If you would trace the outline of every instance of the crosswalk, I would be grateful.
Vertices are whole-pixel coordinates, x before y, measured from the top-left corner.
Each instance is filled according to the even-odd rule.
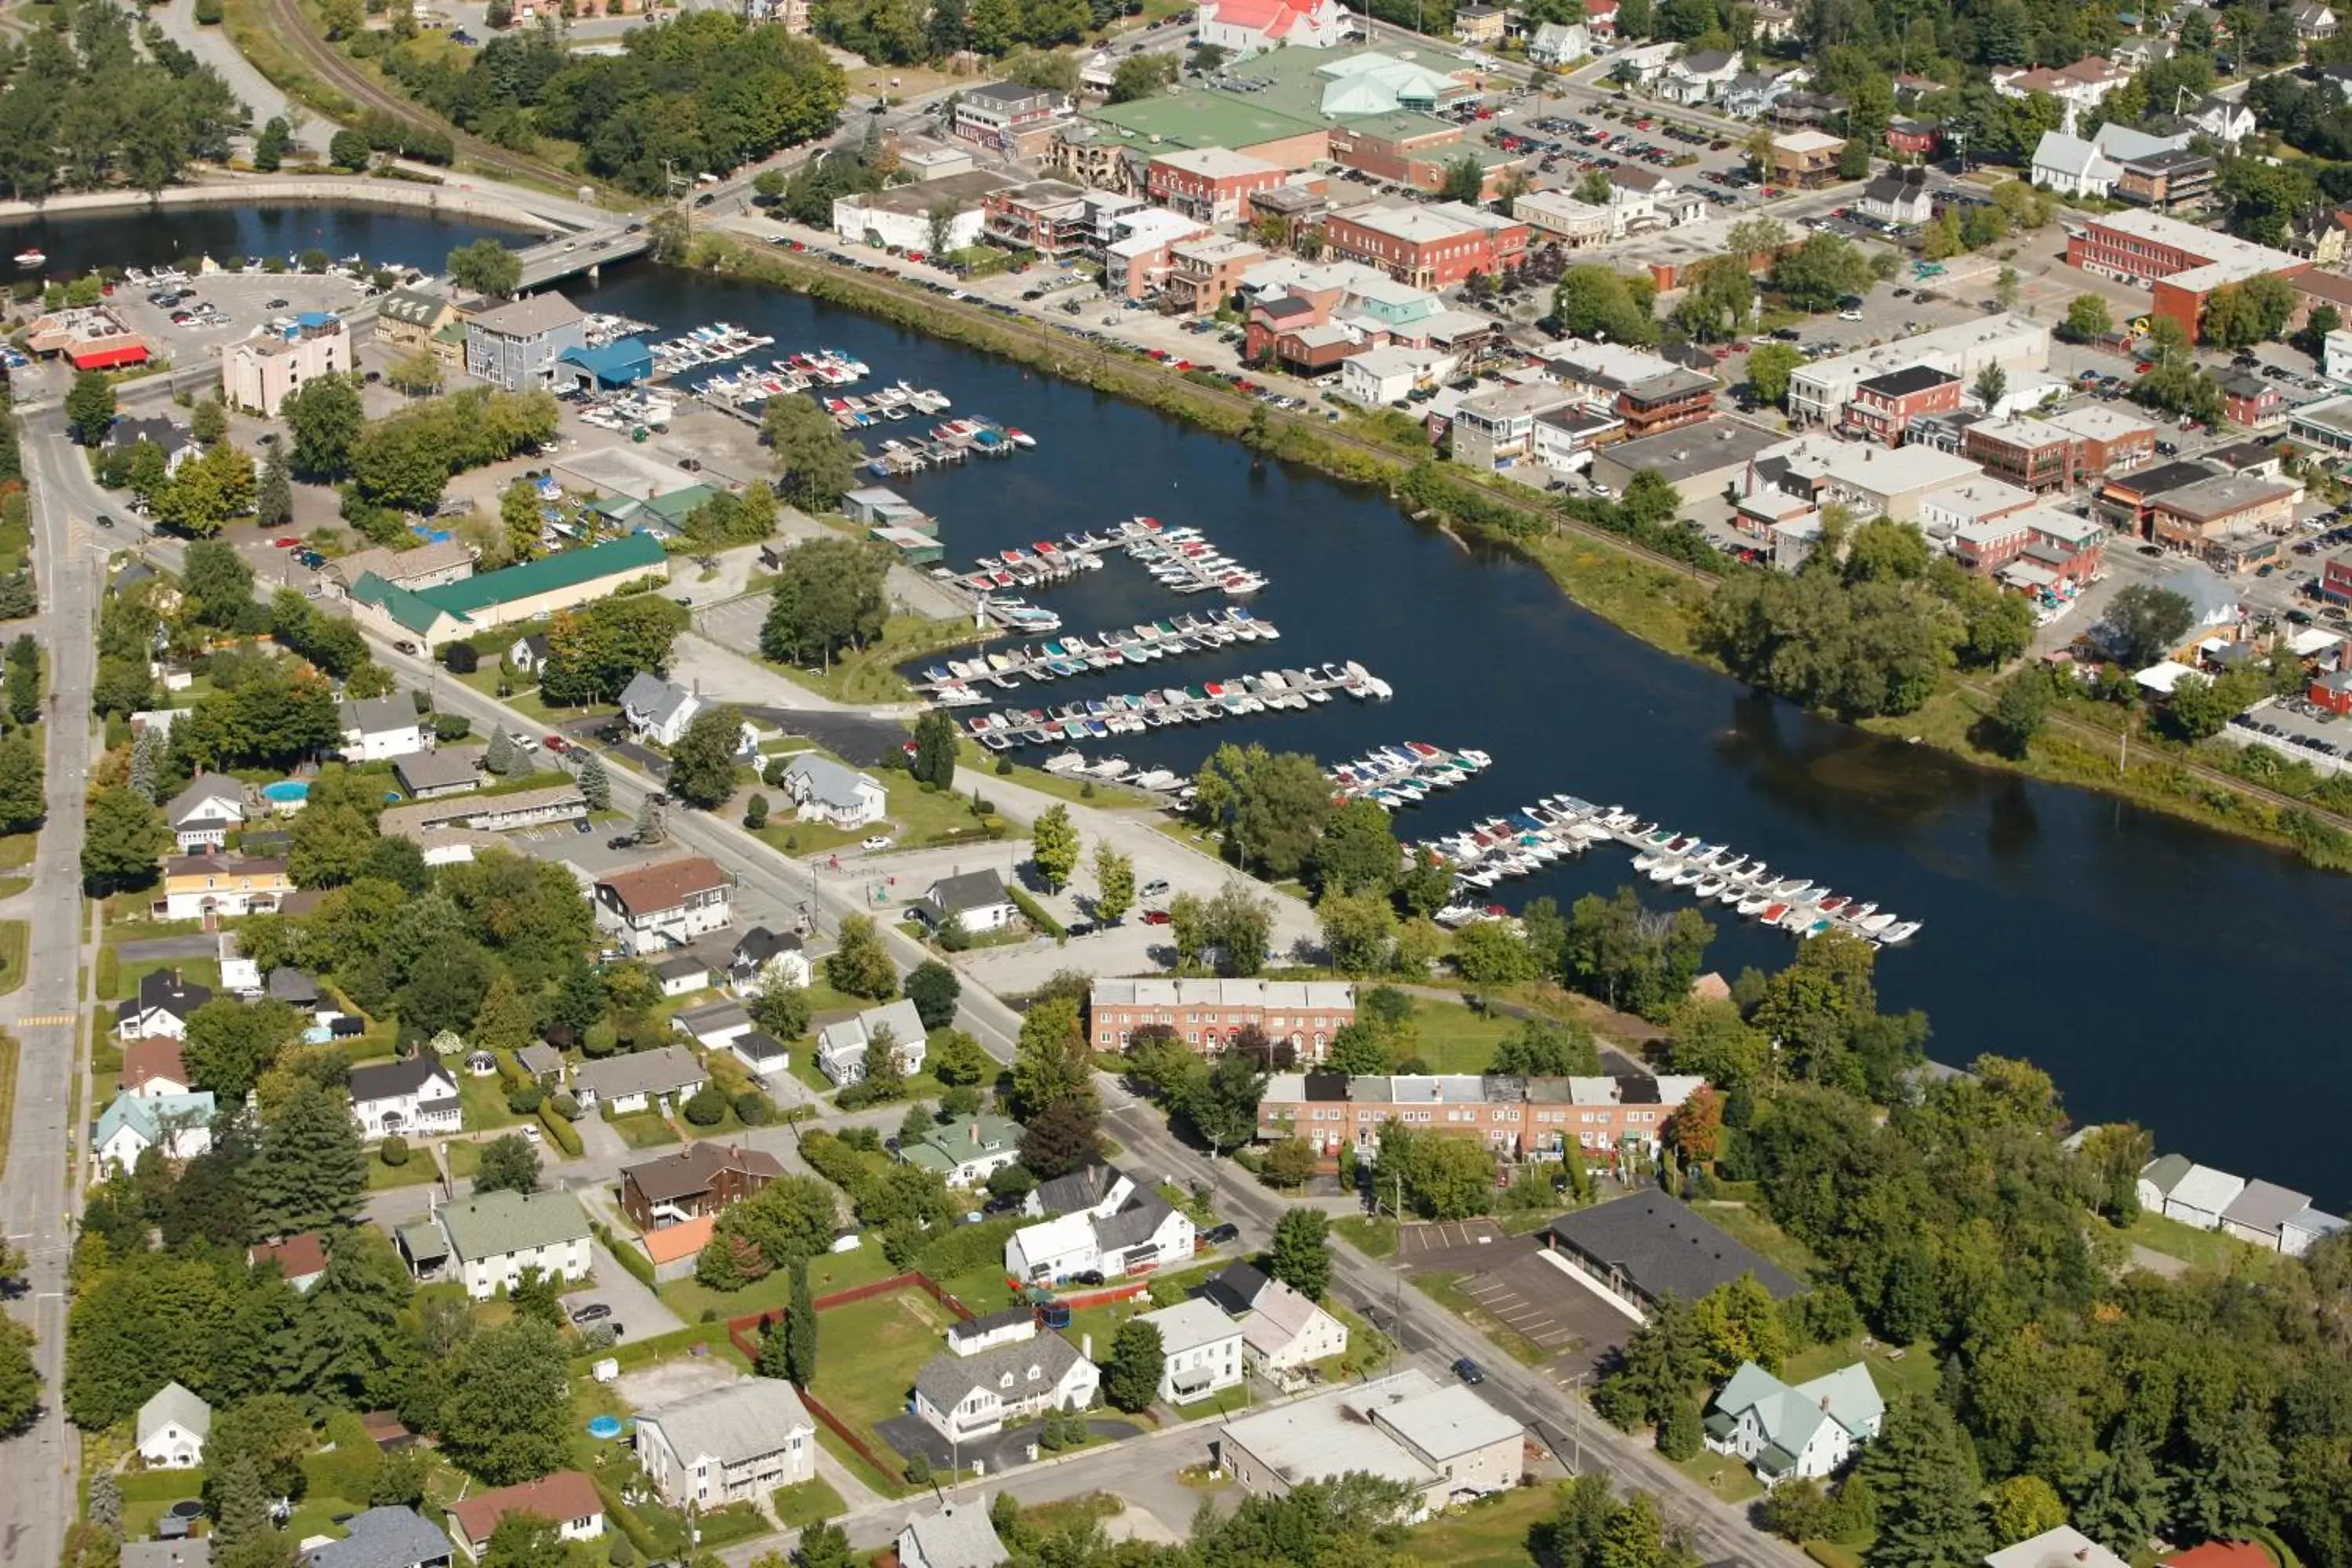
[[[71,1027],[77,1021],[78,1015],[70,1012],[31,1016],[20,1018],[17,1022],[17,1026],[23,1028],[50,1026]]]

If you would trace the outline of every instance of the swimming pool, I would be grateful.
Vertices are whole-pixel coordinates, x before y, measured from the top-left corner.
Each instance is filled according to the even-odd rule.
[[[275,782],[262,787],[261,793],[267,799],[278,804],[299,804],[306,801],[310,784],[308,781],[289,779]]]

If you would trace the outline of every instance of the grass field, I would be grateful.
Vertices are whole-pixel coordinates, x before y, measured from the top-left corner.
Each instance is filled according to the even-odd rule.
[[[478,1077],[460,1068],[457,1074],[463,1125],[469,1131],[492,1131],[509,1127],[524,1120],[509,1110],[505,1081],[497,1074]]]
[[[1761,1495],[1763,1489],[1746,1464],[1734,1456],[1720,1455],[1703,1448],[1697,1455],[1675,1464],[1675,1468],[1706,1489],[1719,1500],[1736,1504]]]
[[[889,1447],[874,1431],[878,1424],[904,1411],[916,1373],[944,1347],[944,1332],[953,1317],[925,1292],[908,1289],[819,1313],[819,1363],[812,1392],[877,1451]]]
[[[1405,1547],[1420,1562],[1448,1564],[1448,1568],[1530,1568],[1536,1560],[1528,1543],[1534,1528],[1550,1517],[1558,1504],[1552,1489],[1523,1488],[1486,1498],[1457,1511],[1438,1517],[1410,1532]]]
[[[1476,1012],[1463,1004],[1415,998],[1415,1011],[1412,1025],[1415,1042],[1412,1051],[1428,1065],[1428,1071],[1440,1074],[1481,1073],[1491,1063],[1496,1046],[1522,1027],[1518,1019]]]
[[[2280,1256],[2217,1231],[2204,1230],[2143,1209],[2135,1220],[2120,1233],[2128,1241],[2200,1268],[2227,1272],[2233,1268],[2253,1271],[2254,1278],[2265,1278],[2281,1267]]]
[[[1393,1217],[1383,1215],[1376,1216],[1348,1216],[1335,1221],[1332,1228],[1366,1255],[1378,1259],[1393,1256],[1397,1248],[1398,1223]]]
[[[29,923],[23,921],[0,921],[0,995],[13,992],[22,985],[26,978],[26,968],[29,940]]]
[[[1787,1235],[1760,1207],[1745,1204],[1700,1201],[1692,1205],[1706,1220],[1799,1279],[1811,1279],[1820,1261],[1801,1243]]]
[[[661,1285],[657,1290],[665,1303],[688,1322],[697,1322],[707,1310],[725,1320],[782,1308],[790,1299],[791,1282],[789,1273],[779,1271],[736,1292],[711,1291],[690,1277]],[[877,1245],[867,1245],[847,1253],[831,1254],[810,1261],[808,1271],[812,1293],[816,1297],[887,1278],[893,1271]]]
[[[837,1516],[845,1511],[845,1504],[836,1490],[822,1478],[814,1478],[809,1480],[779,1489],[772,1496],[775,1515],[785,1529],[796,1529]]]
[[[648,1111],[609,1119],[609,1123],[633,1151],[679,1143],[679,1135],[659,1116]]]
[[[887,703],[908,700],[914,692],[895,668],[911,659],[975,640],[971,627],[961,620],[936,620],[907,614],[889,617],[880,637],[863,650],[853,650],[832,660],[826,668],[808,668],[771,660],[762,661],[797,684],[839,701],[853,703]]]
[[[1149,807],[1157,804],[1152,796],[1107,782],[1075,779],[1015,763],[1008,773],[998,775],[996,770],[1000,758],[967,737],[959,741],[959,765],[1004,778],[1009,782],[1068,802],[1081,802],[1105,808]],[[1086,793],[1091,782],[1092,795]]]
[[[1923,1340],[1906,1347],[1892,1347],[1874,1342],[1864,1348],[1859,1337],[1831,1345],[1811,1347],[1792,1357],[1781,1370],[1782,1380],[1793,1386],[1847,1364],[1859,1356],[1870,1371],[1880,1394],[1891,1403],[1900,1394],[1928,1395],[1935,1391],[1939,1376],[1934,1344]]]
[[[386,1165],[373,1152],[370,1153],[366,1161],[367,1184],[370,1191],[380,1191],[425,1184],[436,1179],[437,1173],[433,1158],[427,1151],[412,1145],[408,1159],[400,1166]]]

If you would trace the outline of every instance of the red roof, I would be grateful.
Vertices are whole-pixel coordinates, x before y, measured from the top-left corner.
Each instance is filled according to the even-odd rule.
[[[100,348],[76,349],[68,352],[68,356],[78,370],[96,370],[144,363],[150,355],[144,343],[134,343]]]
[[[715,1215],[702,1215],[674,1226],[665,1226],[646,1233],[641,1239],[647,1254],[656,1266],[667,1265],[695,1255],[710,1242],[715,1227]]]
[[[1217,0],[1214,9],[1214,19],[1219,25],[1249,28],[1276,38],[1286,35],[1301,14],[1312,15],[1323,9],[1322,0]]]
[[[1612,16],[1618,8],[1618,0],[1585,0],[1585,8],[1589,17],[1596,17],[1605,16]]]
[[[158,1078],[184,1089],[190,1084],[179,1041],[166,1037],[149,1037],[125,1046],[120,1083],[122,1089],[136,1093],[149,1082]]]
[[[579,1471],[562,1471],[528,1483],[478,1493],[451,1505],[447,1512],[469,1542],[478,1545],[488,1541],[500,1518],[510,1512],[527,1512],[559,1524],[602,1514],[604,1505],[590,1477]]]
[[[2273,1559],[2263,1548],[2252,1542],[2208,1542],[2163,1560],[2166,1568],[2273,1568]]]
[[[249,1261],[257,1265],[274,1259],[279,1264],[282,1276],[290,1282],[324,1273],[328,1264],[322,1236],[313,1231],[287,1237],[278,1242],[257,1244],[249,1250]]]

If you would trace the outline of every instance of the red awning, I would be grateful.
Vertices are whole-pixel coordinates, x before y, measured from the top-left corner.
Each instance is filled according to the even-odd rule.
[[[149,358],[149,351],[143,343],[130,344],[69,351],[68,357],[77,369],[85,371],[108,369],[121,365],[144,363]]]

